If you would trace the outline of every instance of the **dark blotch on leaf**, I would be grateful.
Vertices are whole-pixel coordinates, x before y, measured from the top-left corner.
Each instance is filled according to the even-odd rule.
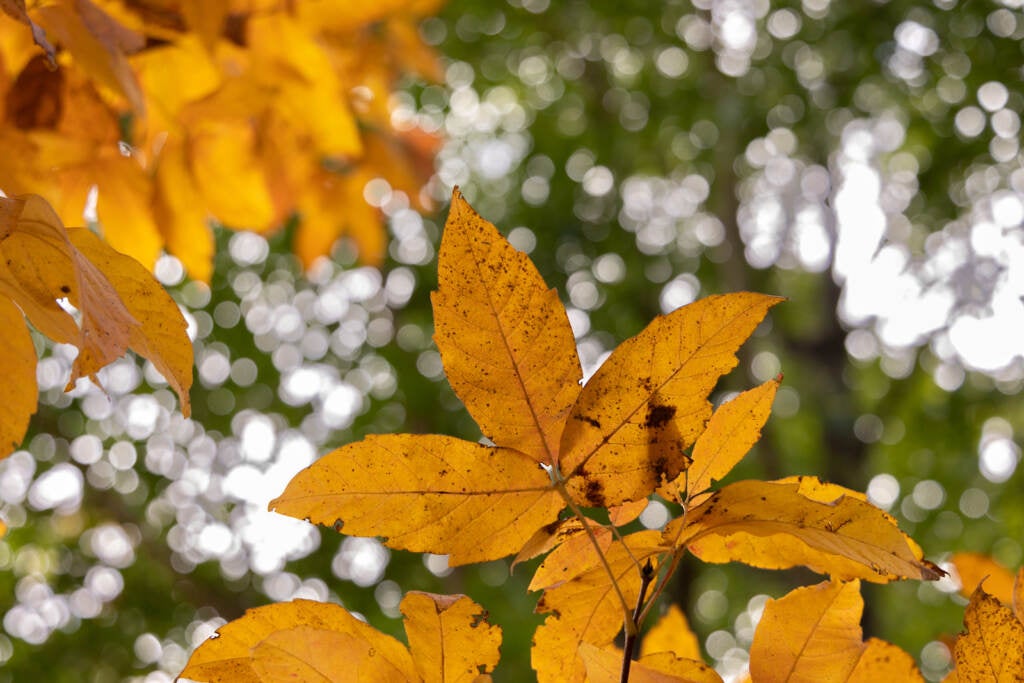
[[[470,624],[471,628],[477,628],[480,624],[485,623],[489,615],[485,610],[484,612],[475,614],[472,615],[472,620]]]
[[[599,421],[595,419],[588,416],[582,415],[574,415],[573,418],[579,421],[585,422],[593,427],[597,429],[601,429],[601,425]]]
[[[648,428],[659,428],[673,418],[676,412],[676,406],[649,404],[647,416],[644,426]]]
[[[599,482],[595,480],[587,480],[585,487],[584,497],[592,507],[605,507],[605,498],[603,494],[603,485]]]

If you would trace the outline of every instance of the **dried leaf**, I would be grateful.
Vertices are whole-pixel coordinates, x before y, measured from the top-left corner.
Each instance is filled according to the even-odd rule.
[[[686,451],[704,429],[712,410],[707,398],[719,377],[737,365],[736,351],[780,298],[750,292],[709,297],[655,319],[640,334],[620,344],[586,385],[574,406],[561,439],[561,471],[568,482],[566,487],[577,503],[600,508],[648,496],[657,486],[676,478],[687,466]]]
[[[402,600],[400,608],[405,618],[405,629],[416,668],[425,683],[454,683],[462,681],[471,682],[477,680],[480,674],[492,672],[500,659],[501,627],[487,623],[487,612],[479,605],[464,595],[446,596],[420,592],[409,592]]]
[[[371,436],[333,451],[294,477],[282,495],[270,503],[271,510],[330,526],[341,519],[345,533],[364,536],[384,536],[389,547],[449,555],[451,565],[495,559],[518,551],[537,529],[553,521],[564,504],[557,492],[551,489],[547,474],[518,451],[489,447],[445,436],[400,434]]]
[[[640,650],[641,656],[662,652],[671,652],[682,658],[700,660],[702,656],[697,638],[690,627],[683,611],[675,604],[671,604],[666,612],[643,637]]]
[[[665,540],[688,546],[694,555],[707,562],[740,561],[753,566],[776,569],[802,565],[837,579],[858,578],[880,583],[899,578],[937,579],[945,573],[931,563],[923,560],[920,548],[901,532],[891,516],[856,496],[853,492],[826,503],[800,494],[801,485],[812,489],[816,478],[803,477],[803,483],[791,481],[776,482],[744,481],[724,487],[682,518],[670,523],[665,531]],[[829,491],[842,489],[828,484]]]
[[[207,640],[194,651],[181,677],[211,683],[260,683],[284,680],[291,675],[295,680],[314,681],[361,680],[405,682],[417,679],[416,669],[405,646],[354,617],[338,605],[305,600],[295,600],[247,610],[244,616],[218,628],[217,637]],[[328,673],[319,677],[311,673],[314,669]]]
[[[578,383],[582,375],[570,323],[556,291],[548,288],[527,255],[515,250],[490,223],[479,216],[455,189],[438,259],[438,291],[432,294],[436,341],[450,384],[488,438],[499,445],[517,449],[539,462],[556,465],[559,439],[568,413],[580,391]]]
[[[972,595],[964,616],[966,631],[957,637],[954,647],[954,655],[958,680],[973,682],[990,681],[998,683],[1009,683],[1024,680],[1024,625],[1009,608],[1003,606],[997,598],[985,592],[982,587],[978,587]]]

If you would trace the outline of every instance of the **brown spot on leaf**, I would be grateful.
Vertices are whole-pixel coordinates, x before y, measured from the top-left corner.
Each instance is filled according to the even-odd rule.
[[[586,480],[584,495],[587,502],[593,507],[605,507],[605,498],[603,492],[603,485],[598,481],[592,479],[587,481]]]
[[[660,405],[652,403],[648,406],[648,411],[644,426],[648,428],[655,429],[660,427],[670,421],[674,416],[676,412],[676,407],[668,405]]]
[[[597,429],[601,429],[601,423],[597,420],[591,417],[584,415],[574,415],[573,417],[578,421],[584,422],[588,424]]]

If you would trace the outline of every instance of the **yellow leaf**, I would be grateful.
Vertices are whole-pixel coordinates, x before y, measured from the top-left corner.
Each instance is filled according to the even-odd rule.
[[[330,255],[332,247],[341,236],[347,236],[354,241],[360,260],[369,265],[379,265],[387,252],[382,217],[379,210],[367,203],[363,196],[363,189],[369,178],[364,170],[357,170],[346,176],[321,171],[314,173],[298,198],[298,206],[301,216],[301,221],[296,232],[293,250],[307,270],[319,258]]]
[[[545,559],[535,572],[527,590],[534,591],[550,588],[561,584],[597,566],[599,561],[590,538],[579,524],[574,535],[564,535],[561,542]],[[595,526],[591,528],[595,539],[602,552],[607,552],[613,540],[611,530]]]
[[[801,482],[742,481],[725,487],[666,527],[665,539],[687,546],[693,554],[707,562],[741,561],[752,566],[777,569],[803,565],[837,579],[859,578],[881,583],[900,578],[938,579],[944,573],[931,563],[923,560],[920,548],[901,532],[891,516],[854,495],[845,495],[827,503],[800,494]]]
[[[755,633],[750,652],[750,677],[759,683],[815,683],[821,681],[840,683],[870,683],[878,681],[924,683],[910,655],[893,645],[876,639],[863,642],[860,624],[863,608],[859,581],[845,582],[826,581],[817,585],[795,589],[781,599],[768,601]]]
[[[81,376],[94,376],[99,369],[125,353],[133,330],[139,323],[127,310],[111,284],[99,269],[72,245],[58,217],[43,199],[33,194],[23,197],[0,198],[0,265],[0,280],[5,293],[15,301],[39,330],[56,341],[75,344],[81,350],[73,366],[69,387]],[[81,331],[75,324],[73,319],[54,302],[65,296],[82,314]]]
[[[349,680],[388,683],[408,683],[408,669],[377,655],[374,642],[360,636],[299,625],[293,628],[273,632],[254,646],[250,653],[251,668],[261,682],[300,681],[304,683],[336,683]],[[241,680],[233,672],[227,680]]]
[[[631,664],[629,675],[629,683],[721,683],[722,679],[713,669],[702,662],[676,657],[670,653],[660,653],[654,656],[643,658]],[[599,648],[587,642],[580,645],[579,654],[585,665],[588,683],[617,683],[621,680],[622,652],[617,649]]]
[[[11,454],[23,441],[31,415],[35,413],[38,397],[36,381],[36,351],[21,312],[0,290],[0,327],[4,332],[0,337],[0,374],[6,387],[4,401],[0,402],[0,459]]]
[[[646,498],[642,498],[635,501],[631,501],[620,505],[609,508],[609,520],[612,526],[620,527],[638,518],[647,507],[650,501]]]
[[[181,4],[181,11],[190,29],[196,33],[203,45],[210,49],[214,46],[219,38],[231,4],[229,0],[185,0]]]
[[[425,683],[450,683],[475,681],[480,674],[492,672],[500,659],[501,628],[487,623],[487,611],[465,595],[446,596],[419,592],[409,592],[402,600],[400,608],[405,618],[405,629],[416,668]]]
[[[917,667],[913,657],[905,651],[895,645],[872,637],[865,644],[856,666],[848,679],[848,683],[874,683],[882,680],[888,683],[924,683],[924,679]]]
[[[950,559],[960,579],[960,593],[969,598],[983,582],[986,593],[995,597],[1001,602],[1008,605],[1012,603],[1014,587],[1014,576],[1011,571],[987,555],[976,553],[961,552],[953,554]]]
[[[671,604],[667,611],[654,625],[643,638],[640,652],[641,656],[661,652],[671,652],[682,658],[700,660],[702,656],[697,638],[690,627],[684,613],[676,604]]]
[[[557,521],[540,528],[530,537],[517,554],[511,565],[512,570],[520,563],[528,560],[550,551],[567,540],[579,534],[584,528],[582,523],[575,516],[567,519]]]
[[[269,683],[286,679],[282,674],[297,676],[296,680],[311,681],[361,680],[366,681],[412,681],[418,678],[408,650],[398,641],[375,630],[337,605],[306,600],[295,600],[247,610],[245,615],[219,628],[217,637],[207,640],[194,651],[180,677],[211,683]],[[322,657],[329,670],[337,672],[337,676],[317,678],[309,673],[311,664],[318,668]]]
[[[693,449],[692,460],[684,475],[671,484],[660,489],[666,497],[672,497],[675,485],[681,488],[685,485],[686,498],[692,503],[698,503],[696,496],[710,488],[712,484],[726,476],[760,438],[762,429],[769,415],[773,401],[781,380],[781,376],[742,393],[718,408],[712,415],[704,432],[698,437]]]
[[[152,182],[134,160],[118,156],[88,166],[89,176],[93,178],[97,189],[96,212],[106,241],[116,250],[130,256],[151,271],[162,250],[163,241],[154,219],[152,208],[153,194]]]
[[[705,298],[652,321],[640,334],[620,344],[585,386],[573,408],[561,439],[561,470],[573,499],[581,505],[602,507],[644,497],[660,485],[678,476],[688,464],[685,452],[704,429],[712,410],[707,398],[719,378],[738,363],[735,353],[772,307],[783,299],[754,293],[739,293]]]
[[[487,437],[499,445],[517,449],[542,464],[557,465],[558,443],[569,410],[579,394],[579,381],[582,375],[570,323],[556,291],[548,288],[527,255],[515,250],[490,223],[479,216],[455,189],[438,256],[438,290],[432,294],[436,341],[449,382]]]
[[[964,621],[966,631],[957,637],[954,647],[954,655],[958,680],[971,683],[978,682],[1009,683],[1024,680],[1024,624],[995,597],[978,587],[974,592],[965,612]]]
[[[187,324],[178,306],[146,268],[133,259],[116,251],[87,229],[75,228],[67,230],[72,244],[104,274],[133,318],[141,323],[129,329],[129,347],[150,361],[179,396],[182,412],[186,417],[190,415],[189,391],[193,381],[193,346],[186,332]]]
[[[140,49],[144,43],[143,37],[120,24],[89,0],[74,0],[74,3],[65,3],[45,6],[38,9],[40,24],[66,48],[81,68],[100,84],[121,95],[137,115],[145,115],[144,101],[138,81],[128,62],[126,54]]]
[[[595,559],[593,566],[562,584],[545,591],[536,608],[538,613],[553,612],[535,632],[531,654],[531,661],[541,683],[570,683],[584,680],[585,666],[577,654],[581,644],[588,643],[600,647],[608,646],[623,627],[623,611],[608,573]],[[624,542],[613,542],[605,556],[615,581],[628,604],[635,603],[641,584],[640,563],[666,550],[655,531],[641,531],[624,537]]]
[[[180,260],[188,273],[195,279],[209,284],[213,269],[212,262],[215,248],[213,235],[207,222],[207,214],[198,189],[187,168],[182,145],[168,141],[161,152],[156,169],[156,193],[154,211],[156,221],[166,242],[166,248]]]
[[[553,521],[565,504],[550,486],[547,474],[521,454],[509,449],[488,447],[445,436],[400,434],[371,436],[333,451],[294,477],[282,495],[269,504],[271,510],[316,523],[331,525],[341,519],[345,534],[386,537],[385,543],[393,548],[450,555],[449,562],[454,565],[492,560],[518,551],[538,528]]]

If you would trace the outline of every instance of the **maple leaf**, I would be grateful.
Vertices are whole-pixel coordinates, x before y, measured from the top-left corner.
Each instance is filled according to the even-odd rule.
[[[553,522],[566,505],[604,506],[645,499],[665,477],[674,477],[686,464],[685,451],[712,411],[707,398],[718,377],[736,364],[735,351],[779,298],[749,293],[711,297],[656,319],[648,328],[619,347],[586,386],[579,389],[580,365],[565,308],[525,255],[513,249],[494,227],[474,212],[456,188],[439,253],[439,290],[434,293],[435,337],[450,382],[495,448],[437,435],[375,436],[331,452],[296,476],[269,509],[330,526],[340,519],[347,534],[383,536],[389,547],[448,555],[451,564],[490,560],[520,551],[539,529]]]
[[[433,683],[481,680],[480,675],[493,670],[498,661],[502,629],[486,622],[487,613],[466,596],[409,592],[400,603],[410,647],[360,621],[339,605],[299,599],[248,610],[243,616],[217,629],[217,635],[196,648],[180,676],[210,683],[269,683],[282,680],[327,681],[353,680]]]
[[[797,588],[782,598],[768,601],[754,634],[750,652],[750,672],[753,680],[766,683],[833,681],[840,683],[867,683],[882,681],[923,683],[923,679],[911,656],[896,646],[873,638],[864,643],[860,623],[863,607],[859,581],[828,581],[812,586]]]
[[[31,196],[0,197],[0,319],[6,326],[2,366],[11,382],[12,390],[0,413],[0,456],[6,456],[21,442],[37,400],[37,388],[35,375],[36,353],[24,322],[25,317],[41,332],[55,341],[78,346],[68,388],[80,377],[95,377],[100,368],[123,355],[129,347],[152,362],[178,394],[186,417],[190,407],[188,393],[192,380],[192,345],[186,334],[186,323],[178,307],[144,266],[111,248],[87,229],[65,229],[51,207],[39,196]],[[57,302],[66,299],[80,314],[81,324]]]
[[[1000,603],[999,599],[987,593],[980,585],[973,593],[965,612],[964,621],[966,631],[957,637],[953,650],[956,669],[956,679],[960,681],[992,681],[1000,683],[1024,680],[1024,624],[1011,610]]]

